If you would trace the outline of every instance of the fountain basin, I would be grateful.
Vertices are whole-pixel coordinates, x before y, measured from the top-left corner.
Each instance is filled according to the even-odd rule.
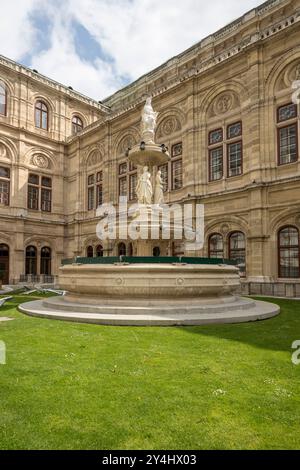
[[[153,326],[181,326],[217,323],[235,323],[261,320],[277,315],[281,309],[276,305],[239,297],[237,293],[240,287],[240,279],[238,269],[234,266],[225,265],[154,263],[122,264],[71,264],[60,267],[59,283],[61,289],[67,291],[66,295],[22,304],[19,308],[21,312],[34,316],[79,322],[112,325]]]

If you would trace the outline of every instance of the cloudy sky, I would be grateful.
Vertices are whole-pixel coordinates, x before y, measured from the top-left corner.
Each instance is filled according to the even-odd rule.
[[[41,73],[91,97],[98,100],[106,97],[118,89],[134,80],[246,12],[260,4],[261,0],[181,0],[0,0],[1,11],[0,22],[0,54],[8,57],[37,70]]]

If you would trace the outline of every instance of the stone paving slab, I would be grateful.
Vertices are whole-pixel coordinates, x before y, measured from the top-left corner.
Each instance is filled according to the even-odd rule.
[[[0,317],[0,322],[3,322],[10,321],[14,320],[14,318],[2,317]]]

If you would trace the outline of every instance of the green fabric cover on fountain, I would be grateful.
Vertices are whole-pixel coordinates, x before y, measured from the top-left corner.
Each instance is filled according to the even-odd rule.
[[[208,258],[192,257],[133,257],[122,256],[118,257],[95,257],[91,258],[85,257],[79,257],[70,259],[66,259],[62,260],[62,265],[79,264],[113,264],[117,263],[138,264],[177,264],[210,265],[235,265],[237,264],[235,260],[223,259]]]

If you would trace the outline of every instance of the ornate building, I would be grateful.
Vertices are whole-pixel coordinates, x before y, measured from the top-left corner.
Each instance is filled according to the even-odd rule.
[[[130,201],[134,201],[137,169],[128,165],[127,152],[138,140],[141,110],[146,96],[152,95],[154,108],[159,112],[156,141],[169,146],[171,157],[169,164],[161,168],[164,181],[166,203],[205,203],[205,248],[197,255],[237,259],[246,283],[282,283],[291,295],[300,295],[299,246],[300,214],[300,161],[299,156],[300,106],[294,103],[292,86],[300,77],[300,0],[269,0],[263,4],[113,95],[101,103],[88,98],[4,57],[0,57],[0,267],[5,282],[18,282],[30,278],[43,280],[57,274],[61,259],[80,255],[91,256],[134,254],[134,246],[127,240],[101,246],[95,234],[97,206],[103,202],[118,202],[119,195],[127,195]],[[161,247],[161,254],[181,254],[183,249],[179,243]],[[158,254],[158,246],[153,246],[153,254]]]

